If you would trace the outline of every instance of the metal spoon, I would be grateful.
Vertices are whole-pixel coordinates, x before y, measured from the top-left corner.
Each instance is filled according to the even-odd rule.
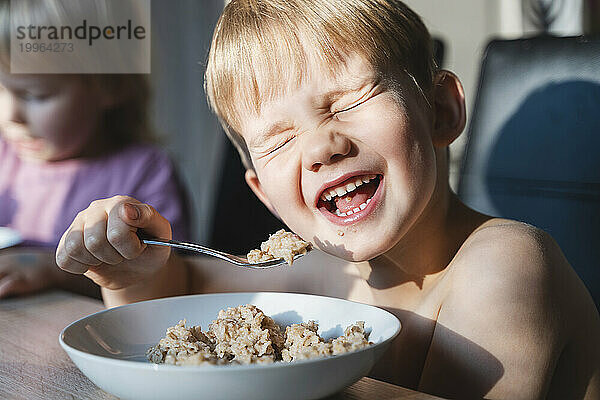
[[[287,262],[281,258],[259,263],[252,263],[248,262],[247,258],[230,254],[193,243],[143,236],[144,235],[138,235],[142,243],[149,245],[153,245],[164,246],[192,251],[222,259],[238,266],[255,269],[261,269],[277,267]],[[294,261],[306,254],[307,253],[295,255],[293,259]]]

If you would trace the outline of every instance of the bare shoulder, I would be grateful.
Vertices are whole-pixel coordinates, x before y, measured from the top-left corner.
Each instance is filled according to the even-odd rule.
[[[510,317],[511,325],[524,326],[515,317],[517,312],[532,317],[542,319],[559,327],[556,317],[560,317],[560,300],[565,290],[570,291],[575,287],[564,288],[561,281],[572,270],[555,241],[545,231],[521,222],[501,219],[493,219],[480,226],[468,237],[450,265],[449,278],[452,290],[448,291],[444,304],[446,311],[454,310],[463,315],[476,309],[486,310],[486,319]],[[561,334],[560,330],[554,330],[555,334]]]
[[[594,339],[583,337],[578,333],[598,329],[598,317],[593,303],[583,284],[572,269],[553,238],[543,230],[521,222],[499,219],[492,219],[483,224],[468,237],[448,268],[446,294],[440,309],[436,328],[422,381],[423,389],[429,386],[446,387],[442,395],[455,396],[478,395],[503,398],[542,398],[555,389],[555,372],[564,359],[564,350],[570,345],[580,352],[571,356],[572,367],[592,371],[597,367],[580,357],[587,350],[591,351]],[[468,365],[475,377],[481,372],[481,386],[478,392],[467,393],[458,376],[453,377],[456,363]],[[495,376],[493,383],[486,377]],[[478,356],[472,356],[475,348]]]
[[[464,243],[452,263],[450,279],[455,290],[447,294],[448,305],[465,301],[464,305],[489,307],[489,313],[497,313],[505,317],[514,316],[517,311],[525,311],[531,316],[548,319],[549,326],[556,328],[551,332],[557,336],[557,340],[565,340],[572,334],[567,328],[570,322],[574,322],[585,313],[596,309],[584,285],[569,264],[555,240],[546,232],[534,226],[521,222],[503,219],[492,219],[475,230]]]
[[[529,224],[505,219],[492,219],[475,230],[467,239],[452,262],[452,277],[454,285],[475,285],[487,292],[499,290],[507,295],[514,291],[528,290],[529,296],[534,295],[531,291],[535,289],[537,293],[550,295],[554,298],[564,292],[565,288],[553,287],[557,280],[564,284],[565,275],[572,275],[572,270],[554,239],[546,232]]]
[[[461,255],[471,255],[475,252],[485,251],[496,250],[501,250],[506,255],[519,257],[532,252],[539,254],[553,248],[559,249],[552,237],[544,231],[532,225],[518,221],[496,218],[486,222],[473,231],[473,233],[466,240],[460,251]],[[497,254],[493,251],[492,254]]]

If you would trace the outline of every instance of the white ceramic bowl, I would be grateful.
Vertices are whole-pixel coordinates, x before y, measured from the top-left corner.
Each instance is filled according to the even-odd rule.
[[[366,375],[400,330],[400,322],[393,314],[376,307],[330,297],[287,293],[262,292],[258,293],[230,293],[184,296],[141,302],[102,311],[83,318],[67,326],[60,334],[60,344],[80,370],[100,388],[123,399],[261,399],[315,399],[330,395],[355,382]],[[365,321],[365,328],[373,345],[358,351],[337,356],[288,363],[284,362],[262,365],[188,366],[158,365],[147,362],[144,355],[147,348],[155,344],[164,336],[166,328],[185,318],[188,325],[201,325],[204,331],[220,310],[244,304],[254,304],[282,326],[312,320],[319,322],[319,334],[326,338],[341,335],[346,326],[361,320]]]

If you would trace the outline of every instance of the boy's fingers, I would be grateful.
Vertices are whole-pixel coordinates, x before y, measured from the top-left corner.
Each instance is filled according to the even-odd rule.
[[[81,263],[73,259],[68,257],[65,252],[57,252],[56,256],[56,260],[57,264],[62,270],[75,274],[84,274],[91,266]]]
[[[144,230],[147,234],[163,238],[170,238],[171,231],[168,221],[163,217],[151,206],[147,204],[130,202],[124,202],[118,207],[117,214],[120,218],[130,226]],[[113,211],[109,212],[109,226],[113,212]]]
[[[154,208],[146,204],[139,203],[125,202],[115,209],[111,210],[108,217],[107,235],[109,241],[120,254],[127,259],[133,259],[139,256],[143,252],[146,247],[139,239],[136,232],[141,228],[146,233],[153,236],[170,238],[171,234],[170,226],[167,220],[162,217]]]
[[[114,265],[121,263],[123,261],[123,257],[119,253],[112,245],[109,241],[107,235],[107,223],[106,219],[101,219],[91,223],[86,223],[83,230],[83,240],[85,247],[90,254],[97,259],[107,264]]]
[[[84,247],[83,242],[83,233],[79,230],[74,230],[71,228],[63,234],[59,242],[55,256],[55,261],[59,268],[70,273],[81,274],[87,271],[88,267],[85,265],[80,263],[69,256],[69,252],[66,245],[68,235],[71,242],[69,246],[71,250],[75,250],[78,246]]]
[[[66,237],[69,232],[68,230],[62,237],[57,248],[55,259],[56,263],[60,269],[71,273],[78,274],[83,274],[88,270],[89,266],[81,263],[70,257],[65,245]],[[81,246],[83,246],[82,232],[79,232],[81,239]]]
[[[84,228],[87,221],[90,223],[106,219],[106,213],[103,207],[102,201],[93,201],[87,209],[78,213],[68,230],[62,236],[57,247],[55,258],[57,265],[62,269],[68,272],[79,274],[85,273],[90,265],[98,265],[101,261],[92,255],[86,247],[84,239]]]
[[[145,247],[140,241],[136,234],[138,227],[135,225],[144,225],[149,216],[145,215],[145,205],[128,202],[120,204],[108,213],[107,230],[107,237],[109,242],[121,256],[127,259],[133,259],[137,257],[141,254]]]
[[[89,265],[99,265],[103,262],[92,255],[85,246],[83,236],[83,232],[79,230],[77,231],[70,229],[63,236],[56,252],[65,251],[68,257],[82,264]]]

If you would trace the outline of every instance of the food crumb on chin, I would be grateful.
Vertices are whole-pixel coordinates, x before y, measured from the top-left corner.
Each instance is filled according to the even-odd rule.
[[[340,236],[344,236],[344,232],[340,230],[336,233]]]

